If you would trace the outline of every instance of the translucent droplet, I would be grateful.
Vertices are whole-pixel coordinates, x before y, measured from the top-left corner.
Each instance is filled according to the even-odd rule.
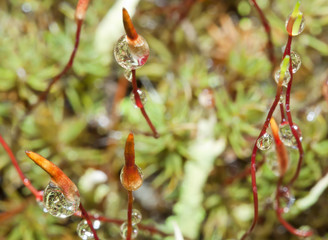
[[[271,148],[273,140],[273,138],[270,134],[266,133],[264,133],[257,141],[257,147],[261,150],[267,150]]]
[[[291,77],[289,72],[288,69],[285,73],[282,84],[283,86],[287,87],[287,86],[289,82]],[[275,80],[278,85],[280,79],[280,75],[281,71],[279,70],[275,72]]]
[[[275,176],[279,176],[280,175],[279,171],[279,167],[278,162],[276,151],[272,150],[268,151],[270,152],[267,152],[265,156],[266,156],[266,162],[269,167],[272,171]]]
[[[132,82],[132,71],[129,69],[125,69],[124,73],[124,77],[129,81]]]
[[[288,122],[284,122],[279,125],[279,135],[281,139],[281,140],[284,144],[285,145],[291,147],[297,147],[297,142],[293,134]],[[302,134],[299,128],[295,123],[293,126],[293,128],[297,131],[300,141],[302,140]]]
[[[142,105],[145,105],[147,101],[147,97],[144,91],[143,91],[139,89],[137,89],[137,91],[140,97],[140,99],[142,103]],[[130,97],[130,99],[136,108],[139,106],[137,105],[135,100],[135,96],[133,92],[131,92]]]
[[[292,66],[292,72],[295,73],[298,71],[301,65],[301,60],[300,56],[296,53],[297,52],[291,51],[290,54]]]
[[[120,174],[120,179],[121,183],[126,190],[130,191],[134,191],[141,187],[141,186],[143,182],[143,173],[141,169],[135,165],[133,168],[126,168],[126,166],[123,167]]]
[[[120,229],[120,233],[122,238],[125,239],[127,238],[128,227],[128,223],[126,222],[125,222],[121,225]],[[138,229],[137,225],[132,225],[132,231],[131,238],[134,239],[137,237],[138,233]]]
[[[48,211],[46,207],[45,206],[44,202],[41,200],[37,200],[39,199],[36,200],[38,205],[42,210],[43,212],[47,213]]]
[[[48,185],[44,191],[43,197],[43,201],[46,208],[48,212],[52,215],[56,217],[65,218],[70,216],[74,214],[79,209],[80,199],[77,195],[74,201],[69,201],[64,195],[60,187],[54,183],[50,181]]]
[[[291,207],[292,207],[295,202],[295,198],[294,196],[287,187],[281,187],[280,190],[281,198],[279,198],[283,201],[281,203],[284,213],[290,212],[289,211]]]
[[[284,96],[282,95],[280,95],[279,102],[280,103],[282,104],[284,101]]]
[[[303,13],[299,12],[296,17],[292,17],[292,14],[290,14],[287,18],[285,25],[287,31],[290,36],[297,36],[303,32],[305,25],[305,20],[304,18]]]
[[[88,224],[86,220],[82,220],[77,226],[77,232],[79,237],[84,240],[93,239],[94,239],[94,235],[91,230],[91,229]]]
[[[132,224],[136,224],[140,223],[142,219],[142,215],[139,210],[135,209],[133,209],[132,212]]]
[[[296,230],[297,234],[305,236],[304,235],[307,233],[312,231],[312,228],[310,226],[304,225],[302,226],[298,229]],[[313,236],[308,236],[310,237],[304,237],[306,238],[303,237],[300,239],[305,240],[314,240]]]
[[[200,94],[199,93],[198,100],[200,105],[206,108],[210,108],[214,107],[215,104],[214,99],[214,95],[213,90],[209,88],[204,88]]]
[[[148,58],[149,54],[149,48],[148,44],[145,39],[141,36],[139,35],[137,39],[131,43],[132,42],[128,40],[125,34],[118,41],[114,48],[114,55],[117,62],[120,66],[126,69],[130,70],[139,68],[145,64]]]

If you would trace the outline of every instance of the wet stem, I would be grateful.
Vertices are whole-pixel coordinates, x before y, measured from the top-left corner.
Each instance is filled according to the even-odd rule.
[[[99,240],[98,236],[93,226],[93,225],[92,221],[91,221],[89,216],[87,212],[84,208],[82,204],[81,202],[79,207],[82,213],[82,214],[86,220],[88,225],[90,228],[93,234],[95,240]]]
[[[145,110],[139,95],[138,90],[136,79],[136,70],[132,70],[132,82],[133,92],[135,100],[135,103],[136,105],[140,110],[142,114],[147,122],[153,133],[153,137],[155,138],[159,138],[160,135],[159,134],[154,126],[151,121],[148,115]]]

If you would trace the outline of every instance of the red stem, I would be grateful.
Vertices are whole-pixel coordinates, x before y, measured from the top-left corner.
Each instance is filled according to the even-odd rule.
[[[15,168],[19,176],[23,183],[32,193],[38,201],[42,201],[43,197],[41,193],[32,185],[29,179],[25,176],[20,168],[16,159],[11,149],[1,135],[0,136],[0,142],[3,147],[7,153],[11,160],[11,161]]]
[[[267,48],[269,56],[269,59],[272,65],[272,70],[274,69],[275,63],[274,49],[273,46],[271,34],[271,28],[269,23],[263,12],[259,6],[258,5],[256,1],[257,0],[251,0],[251,1],[258,12],[260,16],[261,21],[263,26],[264,27],[267,34],[268,39]]]
[[[128,225],[127,234],[127,238],[125,239],[130,240],[132,239],[132,214],[133,200],[133,196],[132,191],[128,191],[128,203],[127,220]]]
[[[153,133],[154,138],[159,138],[160,135],[158,133],[156,129],[152,123],[145,110],[141,100],[140,97],[140,96],[137,90],[138,90],[136,79],[136,70],[132,70],[132,82],[133,90],[135,101],[136,106],[139,108],[142,114],[147,122]]]
[[[291,187],[298,177],[300,172],[303,159],[304,152],[303,149],[297,130],[293,127],[294,123],[293,124],[292,116],[290,110],[290,96],[293,78],[292,65],[292,59],[290,58],[289,70],[290,74],[290,80],[287,87],[286,94],[285,107],[286,105],[286,113],[289,125],[295,139],[296,139],[298,151],[299,151],[299,158],[297,167],[296,171],[294,175],[288,184],[289,187]],[[289,55],[290,55],[291,48],[292,36],[288,36],[288,40],[284,54],[284,56]]]
[[[283,219],[282,214],[283,210],[280,206],[280,189],[283,177],[279,177],[278,184],[277,182],[276,199],[276,206],[277,206],[276,210],[276,214],[278,219],[283,226],[291,233],[299,237],[308,237],[313,235],[313,232],[311,231],[304,231],[296,229],[285,220]]]
[[[31,105],[28,111],[28,113],[35,108],[43,101],[44,101],[51,89],[54,84],[71,68],[73,64],[75,57],[76,53],[78,49],[80,38],[81,29],[83,21],[84,20],[78,19],[77,22],[77,28],[76,32],[75,43],[74,48],[69,59],[69,60],[64,68],[59,74],[52,78],[45,91],[40,94],[38,98],[38,101],[33,105]]]
[[[94,238],[95,240],[99,240],[98,236],[93,226],[93,224],[87,212],[84,208],[82,204],[81,202],[79,207],[82,213],[82,214],[87,222],[94,236]]]
[[[258,139],[265,133],[268,127],[269,123],[274,111],[276,108],[279,101],[282,90],[282,86],[280,83],[277,88],[276,95],[275,99],[270,109],[262,129],[254,145],[252,153],[251,162],[251,171],[252,189],[253,193],[254,211],[254,216],[252,224],[248,231],[242,236],[241,240],[244,240],[252,231],[256,225],[258,218],[258,196],[257,192],[256,175],[256,157],[257,151],[258,149],[256,144]]]

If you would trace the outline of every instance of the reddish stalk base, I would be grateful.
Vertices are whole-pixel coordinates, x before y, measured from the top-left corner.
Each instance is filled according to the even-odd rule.
[[[82,214],[87,222],[94,236],[94,238],[95,240],[99,240],[98,236],[93,226],[93,223],[91,221],[89,216],[87,212],[84,208],[82,204],[81,202],[79,207],[82,213]]]

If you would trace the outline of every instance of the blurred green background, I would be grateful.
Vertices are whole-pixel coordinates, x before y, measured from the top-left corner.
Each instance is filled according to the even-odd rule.
[[[36,102],[38,94],[45,89],[50,79],[64,67],[73,48],[76,26],[74,19],[74,11],[77,1],[33,0],[1,0],[0,6],[0,132],[12,148],[24,173],[38,189],[45,189],[50,177],[25,156],[25,149],[35,151],[57,164],[78,186],[84,206],[89,210],[95,210],[109,217],[124,219],[128,196],[119,181],[119,173],[124,161],[123,154],[125,140],[130,131],[135,133],[136,162],[143,169],[145,176],[143,187],[135,193],[134,207],[142,211],[144,224],[152,224],[169,233],[173,233],[174,225],[178,225],[184,235],[190,239],[204,239],[208,240],[237,239],[251,224],[253,213],[250,177],[225,185],[227,179],[240,173],[249,165],[251,150],[274,97],[276,85],[272,79],[271,66],[266,53],[266,35],[257,13],[248,1],[196,0],[91,1],[82,30],[80,45],[73,68],[53,87],[46,101],[36,108],[28,117],[21,121],[29,105]],[[308,225],[314,229],[315,236],[307,239],[328,239],[327,179],[323,178],[328,168],[327,103],[322,96],[322,85],[327,77],[328,35],[328,8],[325,0],[303,1],[301,7],[306,19],[306,27],[303,33],[294,39],[292,47],[302,58],[302,67],[295,75],[291,99],[293,120],[302,130],[305,155],[303,168],[293,190],[296,200],[295,206],[285,217],[296,227]],[[0,239],[78,239],[75,228],[80,220],[76,217],[57,219],[42,212],[29,191],[23,185],[2,146],[0,152]],[[147,136],[150,130],[139,110],[135,108],[130,100],[131,85],[123,78],[123,71],[113,59],[113,45],[123,33],[121,13],[122,5],[131,13],[137,30],[149,43],[151,53],[146,65],[137,71],[138,86],[147,93],[146,111],[162,136],[158,139]],[[260,219],[251,239],[261,240],[266,239],[292,240],[298,238],[290,235],[281,225],[275,215],[273,202],[277,178],[267,163],[257,172],[260,207]],[[272,35],[278,67],[287,38],[284,26],[286,18],[293,8],[294,1],[274,0],[257,0],[272,26]],[[103,223],[99,231],[100,239],[120,239],[119,226]],[[296,149],[290,149],[291,165],[286,180],[294,173],[298,156]],[[139,231],[138,239],[163,239],[143,231]],[[321,178],[321,191],[309,192]],[[215,108],[208,104],[207,97],[214,97]],[[13,213],[9,218],[4,217],[8,212]]]

